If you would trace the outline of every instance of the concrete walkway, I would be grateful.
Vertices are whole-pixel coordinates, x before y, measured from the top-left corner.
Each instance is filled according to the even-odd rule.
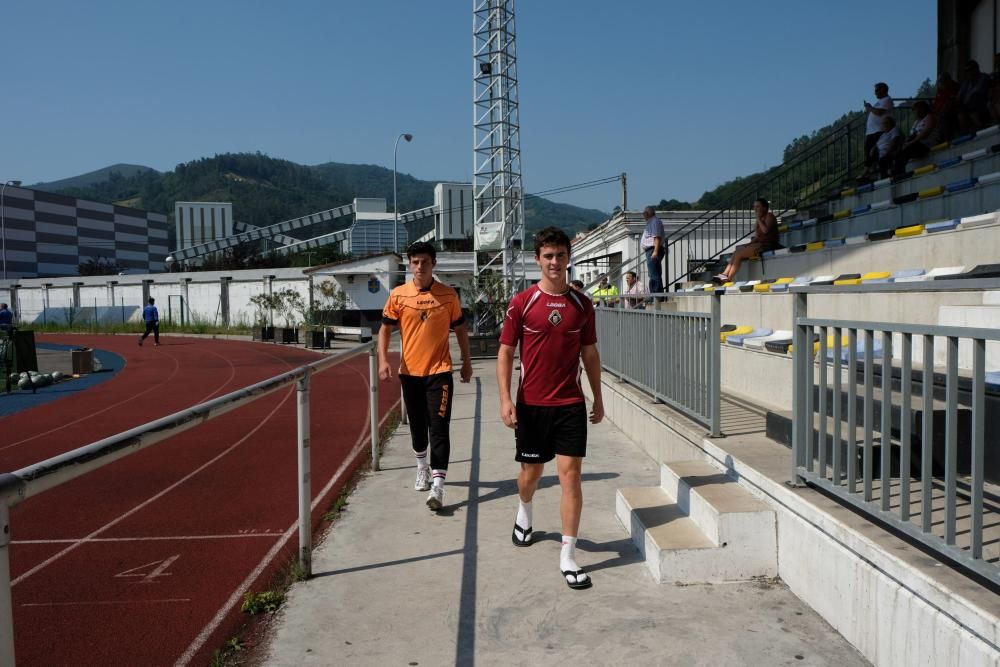
[[[516,549],[509,540],[517,505],[513,433],[500,422],[493,360],[477,361],[472,384],[457,383],[452,425],[452,453],[443,511],[435,514],[424,506],[426,494],[412,490],[415,468],[405,425],[386,445],[381,470],[362,481],[343,514],[313,556],[314,578],[294,585],[272,625],[264,654],[267,665],[500,665],[525,664],[654,665],[864,665],[866,660],[779,581],[680,587],[655,583],[614,515],[615,489],[621,486],[658,485],[658,466],[608,421],[591,428],[584,472],[585,501],[577,561],[590,572],[595,585],[587,591],[569,590],[558,570],[560,539],[558,480],[550,463],[534,501],[535,545]]]

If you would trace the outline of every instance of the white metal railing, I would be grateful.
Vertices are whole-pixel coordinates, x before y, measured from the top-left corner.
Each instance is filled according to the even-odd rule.
[[[126,431],[14,471],[0,474],[0,665],[15,665],[9,550],[11,541],[10,508],[29,498],[194,427],[295,383],[297,391],[297,415],[299,562],[307,577],[311,574],[312,530],[310,506],[311,500],[310,407],[310,387],[312,374],[365,353],[369,355],[369,402],[372,469],[379,470],[378,433],[378,380],[374,340],[339,354],[328,357]]]

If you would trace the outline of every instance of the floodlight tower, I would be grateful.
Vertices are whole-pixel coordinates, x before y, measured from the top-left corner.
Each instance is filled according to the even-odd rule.
[[[516,62],[515,0],[473,0],[474,112],[474,152],[473,187],[475,226],[474,241],[477,279],[485,272],[495,271],[501,273],[509,290],[523,289],[524,283],[523,245],[524,235],[524,217],[520,154],[518,84]]]

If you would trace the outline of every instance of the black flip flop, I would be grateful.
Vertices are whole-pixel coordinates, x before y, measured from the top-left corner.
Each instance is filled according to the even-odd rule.
[[[564,571],[561,571],[565,581],[570,588],[576,590],[587,589],[592,586],[592,581],[588,574],[586,581],[580,581],[580,575],[587,574],[582,570],[568,570]],[[574,578],[575,582],[570,582],[567,578],[571,576]]]
[[[515,546],[520,547],[529,547],[532,543],[532,528],[523,529],[515,523],[512,533],[512,541]],[[518,537],[518,532],[521,532],[521,538]]]

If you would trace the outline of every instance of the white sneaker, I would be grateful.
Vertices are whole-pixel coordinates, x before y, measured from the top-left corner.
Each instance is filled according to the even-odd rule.
[[[432,486],[426,501],[428,508],[434,511],[440,510],[443,506],[443,486]]]
[[[414,485],[414,489],[418,491],[428,491],[431,487],[431,473],[429,468],[424,468],[418,467],[416,478]]]

